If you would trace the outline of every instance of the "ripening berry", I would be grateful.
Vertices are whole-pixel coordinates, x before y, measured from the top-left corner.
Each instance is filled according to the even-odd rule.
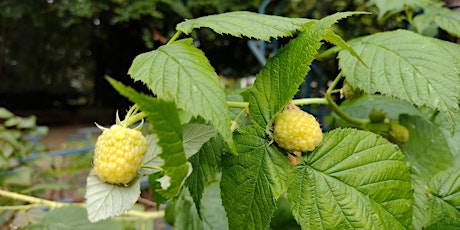
[[[277,144],[281,147],[289,151],[289,152],[300,151],[302,152],[311,151],[319,145],[322,140],[322,131],[319,124],[316,119],[312,115],[301,110],[285,110],[276,116],[274,124],[274,138]]]
[[[94,151],[95,154],[93,163],[95,173],[102,181],[113,184],[128,184],[135,176],[140,167],[147,149],[147,141],[140,131],[124,127],[117,124],[110,127],[110,129],[104,129],[102,134],[97,139]]]

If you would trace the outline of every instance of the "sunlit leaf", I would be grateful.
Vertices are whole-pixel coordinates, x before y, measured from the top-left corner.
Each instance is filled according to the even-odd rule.
[[[360,131],[352,129],[337,129],[324,135],[323,141],[314,151],[303,158],[304,162],[296,165],[289,177],[288,194],[294,216],[303,229],[405,229],[412,223],[412,213],[413,193],[410,175],[404,156],[397,147],[378,135],[365,131]]]

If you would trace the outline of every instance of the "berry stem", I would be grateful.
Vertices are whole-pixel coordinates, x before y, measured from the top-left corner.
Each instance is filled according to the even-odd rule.
[[[341,79],[344,73],[340,72],[334,80],[326,92],[325,97],[329,105],[333,112],[335,112],[339,117],[352,124],[357,125],[360,127],[364,127],[367,122],[364,120],[354,118],[345,113],[335,102],[332,98],[331,96],[332,94],[337,92],[335,89],[338,83]]]
[[[171,44],[172,43],[178,39],[182,33],[182,31],[177,31],[173,36],[167,43],[167,45]]]

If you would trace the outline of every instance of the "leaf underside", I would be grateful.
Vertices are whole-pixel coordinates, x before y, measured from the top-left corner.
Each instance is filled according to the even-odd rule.
[[[411,225],[413,196],[411,180],[404,156],[397,147],[381,137],[370,132],[351,129],[338,129],[324,135],[323,142],[311,153],[304,157],[304,163],[298,164],[291,173],[288,184],[288,195],[294,216],[303,229],[404,229]]]
[[[88,218],[91,222],[95,222],[106,219],[111,217],[118,216],[131,209],[136,202],[140,194],[140,180],[138,179],[127,186],[109,184],[102,181],[95,175],[92,169],[87,179],[87,185],[85,198],[86,198]]]

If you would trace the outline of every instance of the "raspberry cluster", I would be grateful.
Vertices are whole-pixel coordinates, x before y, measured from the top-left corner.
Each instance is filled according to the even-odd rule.
[[[97,139],[94,151],[95,155],[93,161],[95,173],[102,181],[113,184],[127,184],[132,181],[140,167],[148,146],[147,141],[140,131],[132,129],[117,124],[112,126],[108,129],[104,129],[102,134]]]
[[[290,152],[299,151],[303,152],[310,151],[314,149],[319,145],[322,140],[322,131],[319,124],[316,119],[312,115],[301,110],[292,109],[294,110],[286,110],[277,115],[274,122],[274,138],[277,144],[281,147],[285,149]]]

